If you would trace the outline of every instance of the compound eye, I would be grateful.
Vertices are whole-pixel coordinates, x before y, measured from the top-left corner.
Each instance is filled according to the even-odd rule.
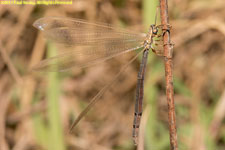
[[[158,30],[156,27],[154,30],[153,28],[153,34],[157,34]]]

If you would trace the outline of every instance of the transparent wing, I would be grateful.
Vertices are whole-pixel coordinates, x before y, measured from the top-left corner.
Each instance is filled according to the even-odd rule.
[[[127,48],[121,48],[116,45],[113,47],[104,47],[105,53],[101,52],[101,51],[90,54],[90,51],[88,50],[97,48],[95,49],[101,50],[104,48],[99,46],[98,47],[88,46],[82,47],[82,53],[80,53],[76,50],[70,51],[67,52],[48,59],[46,59],[42,61],[37,65],[33,67],[34,70],[47,71],[58,71],[62,72],[72,68],[82,68],[97,64],[98,63],[107,60],[111,58],[127,52],[130,52],[141,48],[144,46],[140,46],[132,48],[125,50]],[[112,52],[111,49],[117,49],[117,51],[113,50]]]
[[[140,55],[143,51],[143,50],[139,52],[131,59],[131,60],[126,63],[114,77],[111,81],[102,88],[95,96],[95,97],[92,98],[90,102],[86,107],[78,116],[74,122],[72,124],[70,130],[71,133],[73,129],[79,122],[88,112],[100,99],[100,98],[104,93],[105,91],[109,89],[116,80],[118,80],[118,78],[125,69]]]
[[[113,27],[112,26],[100,23],[91,23],[83,20],[58,17],[48,17],[37,20],[34,24],[34,26],[39,29],[42,30],[47,38],[65,47],[70,50],[58,56],[42,61],[39,65],[34,68],[41,69],[53,71],[63,71],[73,67],[85,67],[96,63],[100,61],[106,60],[122,53],[135,50],[142,47],[143,42],[145,37],[145,34],[136,33],[131,31],[126,30]],[[77,48],[80,44],[83,48]],[[54,65],[58,67],[50,67]],[[57,68],[52,70],[51,68]]]

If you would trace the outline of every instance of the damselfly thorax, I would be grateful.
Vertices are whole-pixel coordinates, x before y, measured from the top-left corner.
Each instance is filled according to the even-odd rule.
[[[144,49],[152,49],[154,53],[156,51],[153,47],[152,44],[154,43],[153,39],[154,37],[158,37],[162,35],[158,35],[158,26],[157,26],[153,24],[153,26],[152,24],[149,28],[148,34],[147,32],[146,37],[144,43]]]

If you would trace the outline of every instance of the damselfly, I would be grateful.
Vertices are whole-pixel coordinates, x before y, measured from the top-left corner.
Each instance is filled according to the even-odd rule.
[[[162,35],[158,33],[160,26],[156,26],[155,24],[151,25],[147,34],[142,33],[138,33],[131,31],[110,26],[106,24],[100,23],[92,23],[82,20],[78,19],[74,19],[59,17],[46,17],[38,20],[34,23],[35,27],[44,32],[45,36],[49,39],[66,47],[72,50],[69,50],[64,53],[59,55],[42,61],[34,67],[35,70],[58,71],[64,71],[73,68],[81,68],[89,66],[95,64],[99,62],[104,61],[124,53],[134,51],[142,48],[142,50],[129,61],[126,65],[121,68],[120,72],[116,75],[112,81],[102,88],[97,95],[93,98],[89,104],[81,113],[72,125],[71,130],[97,101],[102,94],[107,90],[129,64],[134,61],[141,52],[143,52],[143,54],[137,81],[136,98],[135,109],[133,127],[133,135],[134,141],[137,145],[138,132],[142,113],[143,105],[144,78],[149,50],[152,49],[156,54],[161,55],[161,52],[153,48],[153,44],[157,44],[154,38]],[[82,46],[82,49],[75,49],[74,50],[75,46]]]

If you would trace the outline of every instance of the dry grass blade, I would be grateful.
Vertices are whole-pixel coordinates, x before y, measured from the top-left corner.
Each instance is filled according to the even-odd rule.
[[[22,79],[18,72],[14,66],[11,60],[6,51],[3,47],[1,43],[0,44],[0,52],[3,59],[5,63],[5,65],[6,63],[12,76],[17,83],[17,84],[21,83]]]
[[[210,126],[210,131],[214,139],[215,138],[216,138],[218,134],[219,129],[225,116],[225,90],[222,94],[221,98],[220,98],[218,103],[217,104],[215,108],[215,113],[214,111],[213,119]]]
[[[1,96],[0,101],[0,149],[3,150],[8,150],[9,148],[9,147],[5,138],[6,134],[6,128],[5,124],[6,116],[7,109],[9,105],[10,101],[9,95],[10,94],[6,93],[8,95],[5,95]]]

